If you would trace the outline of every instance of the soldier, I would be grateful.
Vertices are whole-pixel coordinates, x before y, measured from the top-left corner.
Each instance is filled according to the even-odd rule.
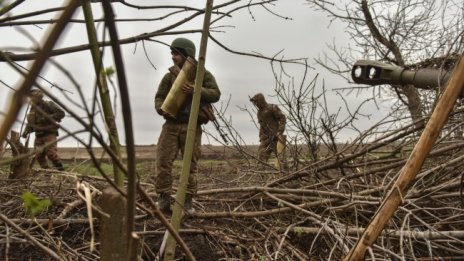
[[[31,108],[27,116],[27,124],[22,135],[23,139],[27,137],[29,133],[35,132],[35,138],[34,147],[37,152],[36,158],[41,167],[45,169],[49,168],[47,158],[48,157],[56,169],[63,171],[65,169],[57,152],[57,140],[59,124],[65,115],[64,111],[53,102],[43,100],[44,93],[38,89],[34,89],[30,91],[30,100]]]
[[[160,209],[166,212],[171,212],[171,188],[173,183],[172,170],[173,163],[177,156],[179,151],[184,154],[192,96],[194,89],[194,84],[186,82],[182,86],[182,92],[187,94],[187,99],[177,116],[173,117],[161,109],[163,103],[171,88],[177,76],[173,67],[182,68],[188,57],[195,59],[195,54],[196,48],[193,42],[184,38],[177,38],[172,43],[170,47],[174,66],[170,68],[169,72],[165,74],[160,83],[154,99],[156,112],[165,118],[165,122],[162,127],[161,133],[158,140],[156,151],[156,164],[155,169],[156,187],[156,191],[159,195],[158,202]],[[198,120],[194,144],[190,173],[188,180],[187,191],[184,207],[188,212],[193,211],[192,199],[196,195],[197,189],[197,182],[196,178],[197,168],[197,164],[202,150],[200,150],[202,133],[201,124],[207,122],[200,112]],[[219,101],[221,93],[214,77],[209,71],[205,70],[204,78],[201,90],[201,104],[212,103]]]
[[[262,94],[258,93],[249,100],[258,108],[257,116],[260,127],[259,136],[260,143],[258,151],[258,158],[260,161],[267,162],[271,154],[274,153],[280,164],[278,165],[285,167],[284,155],[278,153],[277,148],[277,143],[280,139],[281,143],[285,143],[285,138],[284,134],[286,121],[286,117],[276,104],[268,104]]]

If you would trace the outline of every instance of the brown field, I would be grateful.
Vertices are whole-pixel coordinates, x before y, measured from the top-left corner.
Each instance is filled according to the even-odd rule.
[[[221,158],[225,156],[229,157],[234,158],[240,157],[240,155],[234,148],[222,146],[208,145],[202,145],[202,159],[214,159]],[[84,160],[91,159],[86,149],[84,148],[60,147],[59,150],[60,157],[64,160]],[[156,156],[156,145],[139,145],[135,147],[135,156],[138,161],[150,160],[154,160]],[[93,153],[99,158],[108,159],[109,155],[101,148],[92,148]],[[257,150],[257,146],[246,146],[244,149],[250,153],[255,153]],[[126,149],[124,146],[122,149],[123,158],[126,158]]]
[[[210,145],[202,145],[202,159],[241,158],[241,154],[233,147]],[[58,149],[60,157],[66,162],[73,161],[78,161],[89,160],[90,158],[89,152],[85,148],[71,147],[59,147]],[[146,161],[155,160],[156,156],[156,145],[137,145],[135,148],[135,156],[137,161]],[[102,147],[93,147],[92,152],[97,158],[107,160],[109,156]],[[244,150],[251,154],[255,154],[258,146],[251,145],[243,147]],[[5,159],[11,157],[11,152],[7,148],[3,155]],[[126,148],[122,146],[122,155],[123,159],[127,159]]]

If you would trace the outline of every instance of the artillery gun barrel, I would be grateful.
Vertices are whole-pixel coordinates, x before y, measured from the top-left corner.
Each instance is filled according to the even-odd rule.
[[[353,65],[351,73],[354,82],[363,84],[374,85],[388,84],[393,85],[403,85],[410,84],[415,86],[416,88],[432,90],[438,87],[445,87],[450,77],[451,72],[442,69],[424,68],[413,70],[381,62],[368,60],[359,60]]]

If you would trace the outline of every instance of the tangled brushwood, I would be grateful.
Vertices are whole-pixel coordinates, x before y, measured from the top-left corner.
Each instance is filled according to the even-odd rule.
[[[359,139],[349,144],[339,145],[335,152],[333,147],[320,147],[318,160],[302,160],[305,148],[288,148],[300,152],[299,160],[289,159],[289,169],[279,170],[270,165],[265,165],[223,150],[209,153],[222,158],[200,162],[198,195],[194,200],[195,213],[184,217],[179,234],[197,260],[341,260],[354,245],[389,192],[401,169],[405,164],[417,139],[417,124],[385,133],[369,143]],[[100,240],[101,193],[108,184],[103,178],[84,176],[73,171],[74,163],[68,163],[67,172],[37,169],[25,179],[7,179],[8,169],[1,172],[0,254],[2,260],[97,260],[100,256],[99,248]],[[464,255],[463,188],[464,140],[452,137],[453,130],[444,133],[429,155],[424,165],[385,229],[366,254],[366,260],[459,260]],[[166,228],[152,211],[156,197],[152,180],[153,161],[138,162],[137,170],[142,174],[137,199],[135,229],[139,239],[138,257],[142,260],[160,260],[159,250]],[[181,248],[177,247],[176,260],[188,260]],[[26,191],[34,196],[26,200],[22,194]],[[49,199],[52,204],[40,206],[44,199]],[[92,219],[87,215],[92,208]],[[35,206],[35,214],[29,211]]]

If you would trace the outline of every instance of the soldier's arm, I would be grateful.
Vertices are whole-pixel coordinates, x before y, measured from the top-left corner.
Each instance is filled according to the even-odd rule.
[[[286,117],[282,112],[278,106],[276,104],[274,115],[278,122],[278,133],[280,134],[284,133],[285,129],[286,121]]]
[[[27,122],[25,128],[22,133],[22,137],[26,138],[28,134],[33,132],[35,131],[34,126],[36,124],[37,118],[37,113],[35,109],[31,109],[28,113],[26,118],[27,120]]]
[[[203,81],[203,85],[201,89],[201,101],[203,102],[210,103],[214,103],[218,101],[220,99],[221,93],[215,78],[210,72],[206,70],[205,73]]]
[[[64,118],[65,114],[65,113],[58,105],[51,101],[47,103],[50,108],[50,117],[56,121],[59,122]]]

